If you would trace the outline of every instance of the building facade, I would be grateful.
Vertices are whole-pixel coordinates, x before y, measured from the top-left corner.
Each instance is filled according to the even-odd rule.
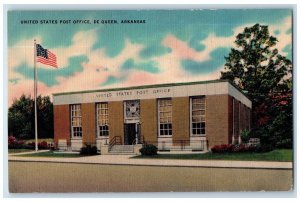
[[[240,133],[244,130],[250,130],[251,102],[243,93],[227,81],[216,80],[212,81],[171,84],[154,85],[90,91],[57,93],[53,95],[54,109],[54,122],[55,142],[65,141],[72,150],[78,150],[85,145],[96,145],[100,150],[102,145],[133,145],[143,143],[157,145],[159,150],[171,151],[174,150],[184,150],[199,151],[206,150],[215,145],[240,142]]]

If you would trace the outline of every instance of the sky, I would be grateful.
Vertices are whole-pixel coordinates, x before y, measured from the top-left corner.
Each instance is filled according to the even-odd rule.
[[[195,81],[214,80],[220,78],[220,73],[224,68],[225,61],[224,57],[228,55],[231,48],[235,48],[234,40],[236,35],[242,32],[245,27],[250,27],[257,23],[268,26],[271,35],[275,36],[278,40],[277,46],[279,53],[292,60],[292,11],[288,9],[240,9],[228,10],[143,10],[135,11],[131,10],[99,11],[8,11],[8,85],[9,91],[8,102],[9,106],[23,94],[33,96],[34,60],[34,39],[45,48],[56,54],[58,69],[37,62],[38,76],[38,94],[50,96],[54,93],[74,91],[102,89],[153,84],[190,82]],[[137,24],[121,23],[122,20],[143,20],[146,22]],[[116,20],[118,24],[102,24],[100,20]],[[57,20],[57,24],[46,24],[41,22],[46,20],[50,21]],[[23,21],[38,20],[37,24],[30,23],[22,24]],[[79,20],[90,20],[91,24],[78,23]],[[99,20],[99,24],[93,22]]]

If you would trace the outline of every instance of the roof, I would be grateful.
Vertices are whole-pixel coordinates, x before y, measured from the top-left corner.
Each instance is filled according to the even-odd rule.
[[[228,80],[209,80],[207,81],[203,81],[189,82],[173,83],[159,84],[149,85],[135,86],[120,88],[111,88],[105,89],[91,90],[67,92],[55,93],[53,93],[53,96],[66,95],[70,94],[89,93],[99,92],[114,91],[128,90],[139,89],[151,88],[164,87],[175,86],[194,85],[199,84],[218,83],[227,82],[234,86],[234,87],[246,97],[249,99],[250,99],[239,87],[230,81]]]

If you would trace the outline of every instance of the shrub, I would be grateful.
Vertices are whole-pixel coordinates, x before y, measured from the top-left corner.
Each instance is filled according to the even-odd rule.
[[[13,136],[9,136],[8,139],[8,143],[9,145],[13,145],[16,141],[16,138]]]
[[[293,143],[291,139],[283,139],[276,143],[275,147],[277,148],[284,149],[288,149],[293,148]]]
[[[145,156],[153,155],[157,155],[157,151],[158,149],[155,145],[149,144],[150,145],[145,145],[139,150],[142,155],[147,155]]]
[[[47,142],[45,141],[41,141],[43,142],[38,142],[38,149],[44,150],[45,149],[50,149]],[[34,149],[35,147],[35,142],[29,142],[28,144],[27,142],[26,148]]]
[[[262,144],[264,145],[259,145],[255,147],[255,152],[261,153],[268,152],[272,151],[274,148],[275,147],[271,144]]]
[[[31,142],[27,143],[28,146],[31,147],[35,148],[35,142]]]
[[[27,149],[34,150],[35,149],[35,145],[28,144],[24,144],[22,147],[23,149]]]
[[[19,149],[23,148],[25,141],[23,140],[18,140],[13,136],[9,136],[8,139],[8,148],[11,149]]]
[[[96,146],[86,145],[86,146],[81,148],[80,150],[80,154],[83,155],[95,155],[99,154],[97,152],[97,148]]]
[[[41,141],[43,142],[39,142],[38,145],[38,149],[49,149],[48,144],[46,141]]]
[[[211,148],[211,151],[214,153],[235,153],[252,152],[268,152],[273,150],[275,148],[271,145],[256,145],[238,144],[234,145],[230,144],[223,144],[221,145],[216,145]]]
[[[242,130],[241,134],[240,134],[242,142],[245,143],[247,143],[249,141],[250,137],[250,131],[248,130]]]
[[[229,152],[233,152],[235,148],[235,145],[230,144],[226,145],[228,144],[223,144],[221,145],[216,145],[211,148],[211,151],[214,153],[222,153]]]

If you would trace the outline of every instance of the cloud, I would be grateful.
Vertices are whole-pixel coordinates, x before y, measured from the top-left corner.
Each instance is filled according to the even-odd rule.
[[[131,58],[129,58],[129,59],[125,61],[121,67],[121,68],[123,71],[132,70],[144,71],[152,73],[158,73],[159,71],[159,67],[158,69],[157,64],[156,62],[152,60],[152,61],[137,63]]]
[[[282,51],[283,51],[288,59],[292,60],[292,45],[289,44],[285,46]]]
[[[141,49],[140,56],[140,57],[145,59],[163,55],[167,53],[170,53],[172,51],[171,48],[167,48],[160,45],[151,45],[147,47],[142,50]]]
[[[278,40],[276,47],[279,51],[279,53],[283,54],[285,56],[289,57],[290,60],[291,58],[291,53],[286,49],[288,45],[292,46],[292,34],[291,30],[292,24],[292,17],[290,16],[285,18],[284,19],[282,23],[274,24],[269,26],[270,34],[275,35],[275,36]],[[280,31],[278,34],[277,30],[281,30]]]
[[[109,86],[120,82],[124,80],[124,78],[118,78],[114,76],[108,76],[104,83],[101,84],[101,86]]]
[[[19,42],[14,45],[14,46],[9,48],[8,51],[8,62],[9,78],[22,78],[22,76],[17,74],[16,75],[15,68],[17,67],[21,65],[21,64],[25,64],[29,67],[33,69],[34,65],[34,39],[38,40],[36,41],[41,41],[41,37],[37,36],[36,37],[27,39]]]
[[[198,51],[190,47],[187,43],[187,42],[181,40],[170,34],[165,37],[163,41],[163,45],[171,49],[173,54],[176,58],[177,59],[189,59],[198,61],[205,60],[209,59],[209,55],[208,55],[207,51],[202,51],[198,52]]]
[[[58,69],[50,67],[48,69],[38,68],[37,67],[38,81],[39,81],[43,83],[47,86],[51,87],[51,86],[59,84],[57,78],[60,77],[69,77],[75,74],[75,73],[82,72],[83,70],[82,63],[86,63],[87,61],[87,57],[85,56],[76,56],[70,58],[70,63],[68,67],[62,68],[58,68]],[[28,65],[24,64],[21,65],[14,69],[19,74],[20,74],[27,79],[34,79],[34,71],[33,69],[28,67]]]
[[[9,59],[9,82],[10,100],[21,95],[21,93],[32,93],[33,85],[32,77],[33,69],[33,39],[37,38],[37,41],[57,55],[59,68],[55,69],[38,63],[39,73],[39,92],[46,96],[57,92],[72,91],[151,84],[158,83],[171,83],[218,79],[225,62],[224,56],[228,54],[229,48],[234,46],[235,36],[247,26],[252,26],[256,23],[269,25],[271,33],[279,39],[278,46],[279,51],[285,55],[291,55],[291,17],[286,10],[272,11],[264,10],[263,14],[258,10],[238,10],[226,11],[222,10],[212,11],[204,11],[184,11],[180,12],[170,11],[166,12],[158,11],[148,11],[138,12],[140,16],[146,19],[147,25],[117,25],[81,26],[69,25],[59,26],[57,30],[52,26],[45,26],[42,30],[34,29],[27,31],[18,28],[18,33],[10,31],[15,37],[9,39],[15,42],[10,44],[8,51]],[[128,18],[136,16],[136,12],[118,12],[113,14],[109,12],[91,12],[94,18],[117,17]],[[76,12],[71,14],[71,18],[78,18],[85,15]],[[57,17],[62,15],[57,13]],[[66,16],[70,15],[69,11]]]
[[[218,69],[218,67],[223,66],[221,65],[225,64],[225,60],[224,57],[229,54],[230,49],[228,48],[218,48],[216,49],[210,53],[210,59],[206,61],[200,62],[199,62],[192,60],[182,60],[182,67],[187,71],[190,73],[195,74],[207,74]]]

